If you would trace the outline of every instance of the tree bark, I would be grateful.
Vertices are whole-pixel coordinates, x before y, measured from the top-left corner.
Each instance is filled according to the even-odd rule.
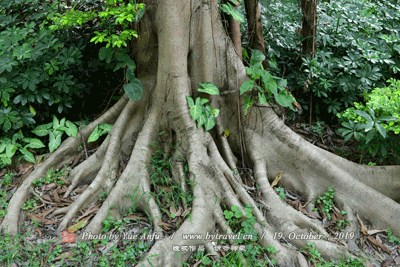
[[[244,0],[248,26],[249,46],[254,49],[261,51],[267,58],[262,62],[264,69],[269,70],[269,65],[267,59],[268,55],[266,54],[264,37],[263,36],[263,30],[260,11],[259,4],[259,0]]]
[[[121,218],[125,209],[134,206],[139,210],[146,212],[151,220],[154,232],[166,236],[154,244],[146,256],[137,266],[182,266],[193,252],[189,251],[174,252],[172,246],[196,246],[205,245],[209,253],[216,252],[208,239],[184,239],[182,234],[199,234],[214,233],[218,227],[221,232],[233,233],[223,214],[223,205],[229,208],[236,206],[245,214],[244,205],[251,205],[253,214],[257,221],[253,227],[260,237],[258,243],[264,247],[275,246],[276,253],[267,252],[276,260],[278,266],[307,266],[307,261],[296,247],[305,247],[309,241],[314,242],[324,258],[338,260],[350,251],[347,247],[321,239],[285,239],[296,246],[286,246],[273,236],[279,231],[287,238],[290,233],[305,234],[312,230],[325,236],[330,236],[319,221],[310,218],[285,203],[271,187],[270,181],[283,170],[282,186],[304,196],[307,201],[323,194],[329,186],[336,190],[335,201],[338,206],[348,212],[346,219],[351,224],[345,229],[359,235],[359,227],[356,215],[369,222],[377,229],[391,228],[394,235],[400,236],[400,195],[400,166],[371,167],[355,164],[308,143],[284,125],[268,105],[251,107],[247,116],[243,115],[243,99],[237,109],[237,97],[240,85],[249,79],[244,66],[233,45],[223,29],[216,0],[195,0],[189,1],[165,0],[161,1],[147,0],[145,15],[138,26],[139,38],[133,45],[138,68],[138,76],[144,87],[143,97],[137,101],[130,101],[126,95],[106,113],[83,129],[77,138],[69,138],[26,178],[10,200],[8,212],[0,226],[6,232],[13,234],[18,233],[18,220],[20,208],[34,188],[33,181],[44,176],[50,167],[58,168],[76,158],[82,137],[85,141],[99,123],[111,123],[115,125],[97,151],[70,172],[69,179],[72,183],[63,197],[68,199],[70,193],[81,183],[91,184],[71,205],[63,209],[64,216],[59,222],[55,215],[62,212],[50,214],[50,218],[58,223],[57,235],[79,216],[79,211],[97,201],[103,191],[108,193],[107,198],[85,229],[77,234],[80,241],[84,232],[101,233],[102,223],[110,214],[114,219]],[[163,219],[164,207],[160,207],[150,185],[151,178],[148,171],[155,149],[152,145],[157,139],[166,148],[175,147],[166,152],[167,157],[172,156],[171,164],[173,168],[171,179],[182,185],[183,192],[192,190],[194,198],[190,216],[183,217],[184,221],[173,235],[166,234]],[[200,82],[213,82],[218,88],[221,95],[210,97],[211,107],[220,109],[215,128],[208,132],[197,126],[190,114],[186,96],[196,96]],[[252,177],[258,185],[257,203],[251,196],[244,185],[244,178],[238,174],[235,155],[240,155],[242,130],[249,166],[253,168]],[[123,155],[131,155],[124,170],[119,163],[119,158]],[[357,249],[353,240],[348,240],[350,248]],[[230,130],[229,136],[223,136],[225,128]],[[242,124],[238,124],[238,117],[244,118]],[[183,172],[186,163],[188,172]]]

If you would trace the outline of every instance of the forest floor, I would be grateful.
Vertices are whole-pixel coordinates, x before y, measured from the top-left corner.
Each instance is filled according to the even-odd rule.
[[[63,216],[57,210],[67,207],[82,194],[88,184],[79,185],[67,198],[60,197],[69,186],[68,174],[71,169],[96,151],[96,147],[89,147],[74,160],[60,170],[49,170],[48,175],[37,182],[33,193],[22,208],[19,223],[19,234],[13,238],[2,233],[0,239],[0,265],[9,266],[85,266],[133,266],[149,251],[154,242],[151,238],[153,228],[146,214],[130,209],[119,221],[110,217],[103,222],[105,236],[115,235],[116,239],[100,238],[85,242],[62,242],[72,237],[84,227],[96,213],[106,198],[106,194],[93,205],[83,210],[69,225],[70,232],[65,232],[65,239],[55,238],[54,233]],[[279,186],[279,180],[284,178],[284,172],[277,176],[272,186],[285,202],[312,218],[318,219],[332,236],[327,240],[347,246],[346,240],[357,236],[357,244],[368,260],[363,266],[400,266],[400,239],[393,237],[388,229],[372,229],[367,223],[358,218],[362,231],[358,234],[343,231],[346,214],[334,205],[334,188],[328,188],[325,194],[314,200],[317,210],[310,212],[306,212],[304,198]],[[309,142],[331,152],[357,163],[372,164],[380,165],[378,159],[370,159],[359,151],[356,143],[351,141],[344,143],[343,137],[336,132],[340,125],[329,125],[318,123],[311,126],[298,120],[294,121],[285,119],[285,124]],[[175,184],[171,183],[167,186],[154,184],[152,188],[156,191],[157,201],[165,207],[162,211],[164,236],[172,235],[186,219],[190,218],[190,208],[185,210],[178,199],[174,205],[170,205]],[[33,163],[23,162],[14,171],[3,169],[0,173],[0,207],[0,223],[4,215],[8,201],[21,183],[34,170]],[[222,249],[217,253],[221,260],[221,265],[213,265],[211,260],[217,255],[207,255],[203,252],[194,253],[185,266],[242,266],[240,265],[230,265],[229,262],[238,264],[240,256],[237,251],[226,251]],[[267,250],[254,243],[247,243],[246,248],[242,255],[246,260],[251,259],[251,266],[266,266],[272,261],[266,255]],[[256,201],[260,203],[260,194],[254,181],[252,171],[246,166],[239,166],[239,171],[246,189]],[[301,250],[307,257],[310,266],[338,266],[320,259],[310,243],[310,248]],[[120,233],[146,235],[150,238],[125,240]],[[222,240],[214,240],[214,245],[223,246],[228,244]],[[121,158],[121,174],[128,160]],[[333,204],[328,211],[324,205],[329,202]],[[360,266],[359,265],[343,264],[339,266]],[[289,240],[281,240],[289,245]],[[13,261],[17,265],[10,265]]]

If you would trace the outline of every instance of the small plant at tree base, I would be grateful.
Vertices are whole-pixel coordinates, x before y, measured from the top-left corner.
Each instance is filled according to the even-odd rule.
[[[22,158],[32,163],[36,163],[34,156],[28,149],[35,149],[45,147],[45,146],[39,139],[35,138],[30,138],[24,137],[21,130],[13,135],[12,139],[6,138],[8,137],[3,137],[0,141],[0,154],[1,162],[4,166],[12,164],[12,158],[18,150],[22,154]],[[23,145],[21,144],[26,143]]]
[[[46,176],[43,178],[38,178],[38,179],[33,181],[33,184],[37,187],[39,187],[45,184],[49,184],[53,182],[55,182],[60,185],[62,185],[66,183],[64,181],[60,179],[61,177],[65,176],[66,172],[65,169],[59,170],[55,170],[51,168],[47,171],[47,172]],[[67,177],[64,179],[68,179]]]
[[[214,127],[216,122],[215,120],[219,113],[219,109],[212,109],[210,105],[208,104],[209,100],[204,98],[197,97],[195,102],[192,97],[186,96],[190,110],[190,114],[194,120],[198,122],[198,128],[204,125],[206,132],[210,130]],[[208,82],[206,83],[199,83],[203,88],[198,89],[199,92],[203,92],[212,95],[220,95],[218,88],[213,84]]]
[[[274,187],[274,189],[282,199],[285,199],[286,195],[285,197],[285,193],[284,188],[277,186],[278,187]]]
[[[318,134],[318,136],[322,138],[323,137],[323,133],[324,127],[325,122],[321,121],[317,121],[316,124],[317,125],[311,125],[311,129],[314,133]]]
[[[392,236],[392,230],[390,229],[389,228],[386,232],[388,236],[388,241],[392,243],[398,243],[396,244],[400,245],[400,239],[394,236]]]
[[[329,187],[327,192],[324,193],[324,196],[318,196],[319,200],[318,198],[317,203],[321,203],[322,205],[322,210],[326,215],[329,220],[331,220],[330,210],[331,212],[333,208],[333,207],[335,191],[330,187]],[[316,210],[315,208],[314,210]]]

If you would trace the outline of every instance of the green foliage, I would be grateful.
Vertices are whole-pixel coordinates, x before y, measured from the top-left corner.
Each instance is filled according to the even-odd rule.
[[[388,237],[388,241],[391,243],[398,243],[396,244],[400,245],[400,239],[392,235],[392,230],[390,229],[389,228],[386,232]]]
[[[233,19],[240,22],[240,23],[244,23],[244,16],[242,12],[241,12],[230,3],[229,2],[226,4],[222,4],[220,7],[221,10],[227,14],[232,16]],[[237,0],[228,0],[234,4],[239,4],[239,1]]]
[[[198,122],[198,128],[204,125],[206,132],[210,130],[214,127],[216,122],[215,120],[219,113],[219,109],[212,109],[210,105],[208,104],[209,100],[204,98],[197,97],[195,102],[192,97],[186,96],[190,110],[190,114],[194,120]],[[219,95],[219,91],[217,87],[212,83],[208,82],[209,83],[198,83],[204,88],[199,88],[198,91],[212,95]]]
[[[64,181],[59,178],[64,177],[67,181],[69,177],[65,177],[66,173],[66,167],[65,165],[65,169],[57,170],[52,169],[54,168],[50,168],[47,172],[46,176],[42,178],[38,178],[38,179],[33,181],[33,184],[37,187],[41,187],[42,185],[49,184],[55,182],[59,185],[62,185],[66,183]]]
[[[12,161],[12,158],[17,151],[19,151],[24,159],[30,162],[35,163],[35,159],[31,151],[27,149],[35,149],[45,147],[45,146],[39,139],[35,138],[30,138],[24,137],[21,130],[19,132],[14,134],[11,139],[4,137],[0,139],[0,153],[1,163],[3,166],[10,165]]]
[[[49,28],[55,30],[77,26],[94,19],[95,18],[99,20],[101,24],[106,26],[103,32],[94,31],[95,36],[90,41],[96,43],[106,43],[106,46],[101,48],[99,52],[99,59],[105,60],[109,63],[114,57],[117,62],[114,71],[124,67],[125,77],[128,82],[124,86],[124,90],[128,97],[133,101],[141,99],[143,92],[143,84],[135,77],[134,72],[136,65],[130,56],[130,51],[124,47],[128,46],[127,42],[133,37],[138,38],[137,32],[131,28],[131,23],[140,19],[144,14],[145,4],[130,1],[126,4],[123,0],[108,0],[106,3],[107,9],[99,12],[92,10],[89,12],[78,11],[72,9],[64,14],[56,13],[48,16],[56,23]],[[115,28],[120,27],[118,31]],[[114,24],[114,27],[109,26]]]
[[[360,260],[356,258],[357,259],[346,258],[348,259],[343,259],[342,258],[340,262],[334,262],[336,261],[332,260],[329,262],[325,261],[321,255],[321,254],[317,249],[314,242],[307,242],[308,246],[303,249],[307,250],[309,255],[310,255],[310,261],[315,265],[313,266],[322,267],[363,267],[364,265],[364,259]]]
[[[53,116],[53,122],[51,123],[46,124],[37,126],[32,132],[39,136],[44,136],[49,135],[49,148],[50,152],[52,152],[60,146],[63,133],[65,132],[68,136],[76,137],[78,130],[78,129],[75,124],[69,121],[68,121],[64,118],[60,120],[58,120],[56,116]]]
[[[72,74],[80,70],[83,45],[83,40],[76,44],[66,45],[64,41],[68,38],[67,31],[61,31],[56,34],[48,28],[45,16],[60,7],[57,1],[51,4],[47,1],[39,0],[20,1],[16,0],[6,0],[0,2],[0,93],[1,97],[0,114],[0,125],[9,138],[14,130],[18,130],[24,125],[31,125],[37,122],[32,118],[37,114],[34,108],[43,105],[49,105],[58,104],[58,112],[60,113],[67,108],[72,108],[70,95],[78,94],[83,85],[79,84]]]
[[[323,125],[326,124],[322,121],[318,121],[317,120],[316,125],[311,125],[311,131],[312,131],[317,134],[318,134],[318,136],[322,138],[323,136],[323,131],[325,126]]]
[[[284,188],[277,186],[275,187],[274,188],[274,189],[282,199],[285,199],[286,195],[285,197],[285,193]]]
[[[252,215],[252,208],[249,206],[247,206],[243,209],[246,213],[245,217],[242,212],[243,211],[240,211],[238,206],[234,205],[236,206],[232,206],[231,211],[227,210],[224,211],[224,215],[228,225],[232,228],[239,228],[239,232],[243,234],[244,235],[252,235],[252,237],[251,241],[255,241],[254,242],[258,240],[257,233],[254,229],[253,227],[256,222],[256,218]],[[241,239],[235,240],[240,244],[245,242],[245,240]]]
[[[345,128],[338,129],[345,137],[345,142],[353,136],[362,143],[361,149],[367,149],[373,158],[379,154],[381,163],[388,155],[388,149],[393,150],[393,154],[400,155],[399,137],[400,129],[400,81],[392,79],[388,80],[389,86],[382,88],[375,88],[371,93],[363,95],[367,104],[354,103],[356,107],[347,109],[336,115],[343,120],[342,124]]]
[[[304,109],[308,109],[309,101],[309,95],[300,92],[307,91],[313,91],[314,110],[317,114],[326,113],[331,113],[335,114],[361,98],[364,92],[369,92],[376,87],[385,87],[386,80],[395,75],[400,67],[400,22],[398,18],[398,7],[389,0],[377,1],[355,1],[349,0],[319,2],[317,12],[318,20],[316,53],[313,59],[311,55],[305,57],[301,52],[298,45],[302,38],[300,34],[302,14],[299,1],[270,1],[262,0],[261,3],[265,6],[261,10],[262,19],[264,26],[264,35],[271,74],[287,79],[288,87],[293,92],[299,93],[296,97],[302,105]]]
[[[106,134],[112,129],[113,125],[107,124],[99,124],[99,125],[95,127],[95,128],[91,134],[88,139],[88,142],[94,142],[98,140],[100,136]]]
[[[286,80],[272,75],[270,73],[263,69],[262,62],[265,58],[262,52],[256,50],[252,50],[252,56],[250,62],[250,67],[246,67],[247,74],[251,77],[251,80],[245,82],[241,85],[240,90],[241,95],[248,91],[252,91],[254,88],[258,89],[258,101],[262,104],[267,104],[267,100],[273,96],[278,104],[284,107],[288,107],[294,110],[294,108],[292,104],[296,99],[286,90],[287,82]],[[246,94],[244,97],[244,113],[246,116],[248,108],[252,106],[255,102],[255,98],[252,94],[248,96]],[[258,85],[262,83],[262,86]],[[264,94],[267,93],[267,96]]]
[[[331,220],[330,210],[331,212],[333,208],[333,207],[335,191],[330,187],[329,187],[327,192],[325,192],[323,196],[318,196],[317,204],[318,203],[322,203],[322,209],[325,214],[326,214],[328,219]]]

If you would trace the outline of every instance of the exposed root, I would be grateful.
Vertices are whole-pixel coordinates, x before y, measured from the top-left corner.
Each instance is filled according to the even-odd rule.
[[[81,138],[87,140],[89,136],[97,125],[103,123],[113,123],[116,119],[128,100],[128,96],[124,96],[107,112],[84,128],[77,136],[77,138],[70,137],[62,143],[60,147],[50,155],[50,157],[31,173],[28,178],[24,180],[24,181],[10,200],[7,213],[0,226],[0,228],[6,231],[7,233],[15,235],[18,231],[18,220],[20,209],[24,202],[31,192],[33,183],[33,181],[45,176],[49,168],[59,168],[71,161],[76,157],[78,153],[77,149],[81,142]]]

